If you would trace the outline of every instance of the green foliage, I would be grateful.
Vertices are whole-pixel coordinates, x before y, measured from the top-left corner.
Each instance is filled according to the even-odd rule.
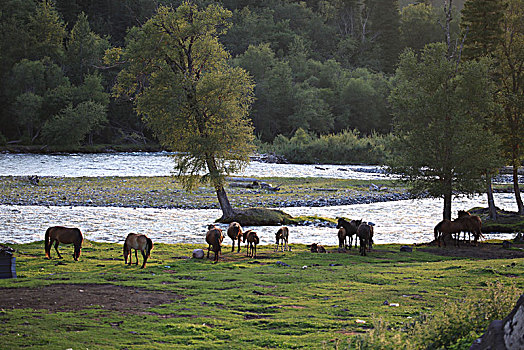
[[[129,41],[123,56],[129,64],[119,75],[116,93],[120,95],[129,94],[136,96],[135,103],[138,112],[155,132],[163,145],[169,149],[180,152],[177,158],[177,170],[180,175],[188,174],[188,189],[194,185],[195,176],[206,170],[215,186],[222,183],[223,175],[239,169],[247,161],[251,149],[252,129],[246,118],[253,96],[253,82],[242,68],[228,66],[229,55],[218,41],[218,35],[225,31],[230,12],[216,5],[211,5],[202,11],[186,2],[175,10],[165,7],[159,8],[156,15],[140,28],[130,33]]]
[[[468,295],[461,300],[446,303],[440,311],[432,314],[423,314],[417,317],[413,323],[403,325],[402,329],[392,325],[388,325],[381,319],[375,319],[375,328],[365,335],[358,337],[350,342],[358,349],[395,349],[402,348],[407,350],[414,349],[468,349],[474,341],[482,335],[491,321],[503,319],[513,308],[520,294],[520,290],[514,285],[504,285],[499,282],[490,282],[482,291]]]
[[[388,162],[394,171],[403,175],[417,193],[426,192],[431,196],[445,198],[445,216],[451,215],[451,192],[468,194],[483,190],[483,174],[490,169],[495,169],[501,165],[498,150],[498,140],[486,127],[486,119],[493,107],[492,85],[487,72],[489,66],[486,61],[459,63],[447,59],[447,50],[444,44],[430,44],[424,49],[419,60],[411,50],[403,54],[390,100],[395,108],[397,141],[391,149],[395,152]]]
[[[107,121],[106,116],[106,108],[100,104],[92,101],[80,102],[75,108],[71,104],[61,111],[60,114],[55,116],[46,122],[42,130],[42,138],[48,143],[52,145],[69,145],[74,146],[79,144],[91,132],[95,129],[100,127],[103,123]]]
[[[382,164],[385,160],[385,150],[392,137],[375,134],[363,138],[357,130],[346,130],[338,134],[323,135],[318,137],[299,128],[290,139],[282,135],[277,136],[272,144],[267,150],[283,156],[289,161],[297,163],[323,163],[346,164],[360,164],[364,163],[375,164]]]
[[[411,48],[416,51],[422,50],[426,44],[441,41],[443,36],[443,32],[438,22],[440,12],[429,4],[423,3],[418,3],[414,4],[411,4],[403,8],[401,12],[400,31],[401,39],[405,47]]]

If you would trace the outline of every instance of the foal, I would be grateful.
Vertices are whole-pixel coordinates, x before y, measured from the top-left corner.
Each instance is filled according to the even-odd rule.
[[[256,253],[257,245],[258,245],[260,241],[258,236],[256,232],[251,230],[248,230],[244,232],[243,237],[243,241],[248,243],[246,244],[247,248],[247,256],[250,257],[256,258]]]
[[[289,231],[288,227],[283,226],[285,227],[282,227],[277,231],[275,235],[276,239],[276,246],[275,251],[278,251],[279,243],[280,240],[282,247],[282,251],[288,250],[289,252],[288,239],[289,235]]]

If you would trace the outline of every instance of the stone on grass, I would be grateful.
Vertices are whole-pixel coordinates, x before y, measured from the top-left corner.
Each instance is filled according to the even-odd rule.
[[[193,258],[200,259],[202,259],[204,257],[204,253],[203,249],[194,249],[192,254]]]

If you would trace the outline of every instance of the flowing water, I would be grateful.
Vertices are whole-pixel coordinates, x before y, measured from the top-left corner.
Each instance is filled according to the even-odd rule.
[[[1,205],[0,210],[0,221],[2,225],[0,232],[0,242],[9,243],[22,243],[43,240],[46,227],[60,225],[79,227],[87,239],[102,242],[115,242],[122,243],[128,232],[146,233],[154,242],[173,243],[203,243],[207,226],[220,216],[220,210],[186,209],[123,208],[115,207],[75,207],[9,206]],[[433,239],[433,228],[442,216],[442,204],[440,200],[422,199],[343,206],[321,207],[302,207],[282,208],[292,216],[303,215],[316,215],[334,218],[341,216],[369,221],[375,224],[375,243],[417,243],[428,242]],[[333,227],[320,227],[312,226],[290,226],[290,242],[309,244],[314,242],[328,245],[338,245],[337,229]],[[487,205],[484,197],[477,196],[471,199],[464,198],[455,200],[453,206],[456,210]],[[278,228],[269,226],[244,227],[258,231],[262,244],[274,244],[274,234]],[[516,210],[513,194],[496,194],[496,204],[508,210]],[[513,235],[498,234],[490,237],[503,239],[512,238]],[[230,238],[225,238],[225,244],[231,244]]]
[[[53,225],[75,226],[80,228],[87,239],[102,242],[122,242],[129,232],[145,233],[156,242],[171,243],[203,243],[207,226],[220,216],[220,210],[193,209],[172,209],[101,207],[12,206],[0,205],[0,243],[26,243],[43,239],[46,228]],[[22,176],[29,175],[52,176],[142,176],[169,175],[171,168],[167,165],[172,161],[167,153],[109,153],[101,154],[45,155],[21,154],[0,154],[0,176]],[[433,239],[433,228],[442,216],[442,200],[423,199],[342,206],[320,207],[302,207],[282,208],[292,216],[305,215],[314,215],[335,218],[341,216],[369,221],[375,224],[375,243],[416,243],[427,242]],[[253,162],[238,176],[255,177],[259,176],[324,177],[362,179],[374,179],[387,178],[378,167],[362,166],[271,164]],[[290,242],[294,243],[338,245],[337,229],[332,227],[320,227],[313,224],[309,226],[294,226],[290,228]],[[487,206],[485,196],[476,196],[470,199],[464,198],[453,200],[453,211],[479,206]],[[506,210],[516,211],[514,194],[495,194],[497,206]],[[272,244],[277,227],[250,227],[259,233],[262,244]],[[497,238],[505,239],[514,236],[497,234]],[[227,237],[224,243],[232,244]]]
[[[28,175],[77,177],[88,176],[98,177],[105,176],[167,176],[172,174],[174,163],[168,152],[147,153],[142,152],[134,153],[69,154],[50,155],[46,154],[0,154],[0,176],[23,176]],[[387,178],[388,176],[380,172],[380,168],[375,166],[335,165],[274,164],[270,163],[250,162],[246,169],[235,175],[247,177],[320,177],[369,180]]]

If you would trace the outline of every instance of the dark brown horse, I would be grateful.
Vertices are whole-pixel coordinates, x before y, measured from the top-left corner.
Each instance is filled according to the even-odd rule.
[[[369,225],[366,223],[361,223],[358,228],[357,231],[357,236],[359,239],[360,245],[359,249],[360,255],[364,256],[366,255],[366,251],[371,250],[372,244],[373,230],[373,226]]]
[[[358,227],[362,222],[362,220],[354,220],[348,221],[343,218],[338,218],[338,222],[336,228],[340,229],[342,226],[345,230],[345,236],[341,238],[339,234],[339,247],[347,248],[351,249],[353,237],[357,232]],[[346,237],[349,241],[349,246],[346,246]],[[355,237],[355,249],[357,246],[357,241]]]
[[[276,241],[276,246],[275,251],[278,251],[279,243],[281,241],[282,251],[289,250],[288,242],[289,232],[289,228],[284,226],[279,229],[275,235]]]
[[[136,265],[138,265],[138,260],[137,251],[140,250],[142,254],[143,258],[143,263],[141,268],[144,268],[148,259],[153,248],[153,244],[151,239],[146,236],[142,234],[129,233],[127,237],[123,246],[123,253],[125,261],[125,264],[132,265],[132,249],[135,249],[135,255]],[[127,261],[129,255],[129,264]]]
[[[45,235],[45,252],[46,258],[51,259],[50,252],[51,246],[55,243],[54,247],[59,258],[62,259],[62,257],[58,250],[59,243],[70,244],[74,244],[74,251],[73,258],[77,262],[81,252],[81,246],[83,241],[83,237],[81,231],[77,228],[70,228],[58,226],[54,226],[47,229]]]
[[[461,221],[464,226],[463,232],[464,230],[464,240],[465,238],[465,233],[468,232],[468,234],[473,234],[475,244],[483,236],[481,230],[482,225],[482,221],[480,217],[475,215],[470,215],[470,213],[466,211],[460,210],[458,213],[458,218],[454,221]]]
[[[224,237],[221,229],[213,225],[209,225],[208,227],[208,231],[206,234],[206,242],[208,243],[208,247],[207,258],[209,258],[209,254],[212,247],[213,252],[215,253],[214,262],[217,263],[219,258],[219,254],[221,253],[221,244],[223,240]]]
[[[238,243],[238,248],[237,252],[240,252],[240,242],[243,236],[242,232],[242,228],[240,224],[237,222],[231,222],[227,230],[227,234],[232,240],[232,252],[234,251],[235,241],[239,242]]]
[[[453,234],[456,234],[455,245],[458,246],[459,244],[459,235],[461,231],[462,233],[465,224],[461,221],[444,219],[435,226],[434,230],[434,234],[435,240],[440,248],[442,242],[444,246],[446,246],[445,239],[448,238],[453,239]]]
[[[248,230],[244,232],[243,237],[243,241],[248,243],[246,244],[247,248],[247,256],[250,257],[256,257],[256,253],[257,247],[260,241],[258,236],[256,232],[252,230]]]

